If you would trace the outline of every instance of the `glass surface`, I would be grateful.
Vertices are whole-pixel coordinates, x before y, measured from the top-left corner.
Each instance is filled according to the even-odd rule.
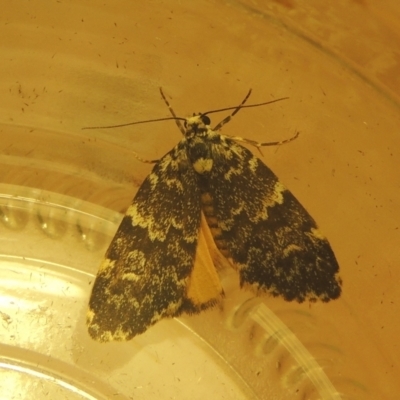
[[[291,1],[189,2],[76,1],[47,3],[3,1],[0,34],[2,61],[0,68],[0,357],[0,398],[127,399],[131,398],[190,399],[218,398],[241,399],[395,399],[400,395],[399,370],[400,234],[398,227],[400,203],[399,68],[400,32],[398,28],[400,8],[396,2],[386,1],[377,8],[365,2],[337,2],[329,7],[316,1],[301,5]],[[342,298],[328,304],[291,304],[279,299],[257,298],[240,289],[235,271],[224,271],[221,277],[227,297],[221,306],[197,316],[163,321],[128,343],[97,344],[88,337],[85,324],[87,303],[97,268],[123,214],[151,166],[137,161],[132,152],[148,159],[159,158],[175,145],[181,136],[173,121],[109,130],[81,130],[86,126],[112,125],[170,115],[158,92],[161,85],[178,116],[239,104],[250,87],[253,91],[250,102],[257,103],[287,96],[291,99],[265,107],[241,110],[223,129],[224,133],[264,142],[282,140],[299,131],[300,137],[284,147],[263,149],[263,159],[313,216],[330,241],[339,262],[344,285]],[[215,114],[214,125],[226,115]]]

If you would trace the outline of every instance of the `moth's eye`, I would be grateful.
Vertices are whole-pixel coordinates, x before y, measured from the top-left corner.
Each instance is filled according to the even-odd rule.
[[[211,121],[210,118],[206,115],[201,115],[201,119],[204,124],[206,125],[210,125]]]

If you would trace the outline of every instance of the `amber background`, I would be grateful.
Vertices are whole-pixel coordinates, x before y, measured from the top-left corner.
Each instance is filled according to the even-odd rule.
[[[179,1],[47,2],[32,1],[27,3],[2,0],[1,4],[0,123],[0,182],[44,189],[80,198],[120,211],[125,209],[149,168],[132,158],[131,149],[150,159],[162,156],[180,137],[173,123],[109,131],[81,131],[83,126],[102,125],[167,116],[168,112],[160,99],[158,87],[162,85],[178,115],[236,105],[251,86],[253,103],[289,95],[290,100],[262,109],[243,111],[223,130],[227,133],[257,140],[281,140],[300,130],[300,138],[286,147],[264,150],[264,160],[310,211],[329,238],[340,262],[344,284],[342,299],[332,304],[314,306],[313,313],[333,321],[346,357],[343,373],[354,373],[372,398],[395,399],[400,395],[399,377],[400,237],[399,229],[400,205],[400,121],[399,104],[400,82],[400,7],[397,1],[372,2],[366,1],[311,2],[289,1]]]

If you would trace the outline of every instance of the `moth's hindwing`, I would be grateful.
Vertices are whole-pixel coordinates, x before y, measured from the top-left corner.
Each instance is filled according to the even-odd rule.
[[[297,200],[278,180],[274,173],[248,150],[222,134],[220,143],[213,144],[212,150],[214,162],[210,175],[201,180],[201,191],[209,194],[212,199],[214,210],[220,229],[220,240],[226,244],[233,262],[239,270],[241,285],[249,285],[258,292],[267,292],[274,296],[281,296],[288,301],[320,300],[325,301],[338,298],[341,292],[341,281],[338,276],[339,266],[329,243],[319,230],[314,220]]]
[[[219,287],[205,295],[200,294],[198,280],[204,279],[196,266],[194,277],[190,277],[197,259],[196,265],[202,265],[198,255],[199,248],[204,249],[204,239],[200,238],[201,246],[198,246],[198,240],[201,214],[199,188],[195,172],[189,164],[183,146],[179,144],[175,148],[160,160],[141,186],[110,245],[96,278],[91,295],[87,320],[90,335],[98,341],[127,340],[140,333],[164,317],[173,317],[185,312],[198,312],[216,303],[221,295],[223,289]],[[205,277],[206,284],[216,277]]]

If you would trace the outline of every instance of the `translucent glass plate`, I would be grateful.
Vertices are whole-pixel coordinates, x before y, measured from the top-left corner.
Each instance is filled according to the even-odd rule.
[[[335,399],[395,399],[399,397],[399,330],[400,279],[399,180],[400,118],[396,88],[398,62],[387,55],[400,48],[392,18],[373,18],[372,9],[359,2],[338,2],[330,8],[318,2],[300,6],[290,2],[139,2],[125,1],[48,3],[31,1],[28,6],[6,0],[2,8],[1,42],[0,154],[0,398],[137,399]],[[170,115],[159,96],[158,87],[162,86],[177,115],[238,105],[250,87],[254,89],[250,101],[256,103],[290,95],[290,99],[264,108],[242,110],[222,131],[227,134],[263,141],[284,140],[300,130],[300,137],[288,145],[263,150],[263,160],[311,213],[329,239],[340,263],[344,296],[328,304],[291,304],[279,299],[257,298],[240,289],[235,271],[224,271],[221,276],[226,296],[221,306],[197,316],[163,321],[128,343],[96,344],[86,332],[85,317],[92,284],[101,259],[137,189],[152,167],[133,158],[132,150],[148,160],[160,157],[177,143],[181,135],[173,122],[156,123],[116,130],[81,131],[84,126],[110,125]],[[226,115],[212,116],[215,124]]]

